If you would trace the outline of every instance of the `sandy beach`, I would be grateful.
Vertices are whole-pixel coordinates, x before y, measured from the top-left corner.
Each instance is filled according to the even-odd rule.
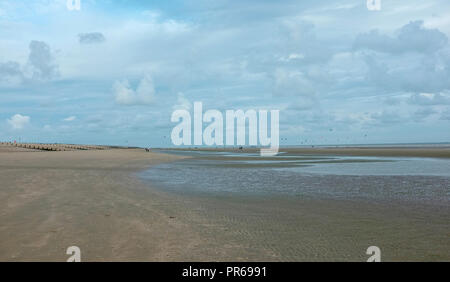
[[[133,177],[132,173],[155,163],[172,160],[177,157],[165,155],[146,153],[141,150],[120,150],[57,152],[12,151],[11,148],[4,148],[0,155],[0,223],[0,261],[65,261],[68,257],[65,253],[69,246],[77,246],[81,248],[83,260],[103,261],[130,260],[169,260],[190,258],[190,247],[200,243],[198,234],[175,217],[183,210],[173,199],[149,190]]]
[[[180,160],[183,156],[178,156],[145,151],[141,149],[113,149],[77,151],[41,151],[12,148],[4,145],[0,150],[0,261],[65,261],[68,257],[65,250],[70,246],[80,246],[82,261],[366,261],[366,247],[373,245],[382,246],[383,258],[390,261],[450,260],[448,206],[435,207],[416,205],[338,200],[280,197],[186,196],[154,189],[151,184],[140,180],[135,174],[153,165]],[[446,155],[447,151],[433,154]]]

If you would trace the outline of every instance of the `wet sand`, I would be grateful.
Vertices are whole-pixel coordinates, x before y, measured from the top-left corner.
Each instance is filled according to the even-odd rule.
[[[450,147],[422,147],[418,146],[418,147],[362,147],[336,148],[292,148],[285,150],[289,153],[304,154],[321,154],[332,155],[330,154],[345,156],[359,156],[392,157],[418,157],[441,158],[450,158]]]
[[[212,199],[208,197],[197,200],[204,215],[210,219],[212,225],[205,229],[205,235],[214,234],[221,228],[220,239],[230,243],[240,242],[241,248],[238,259],[246,261],[262,260],[269,261],[367,261],[366,249],[370,246],[377,246],[381,249],[382,261],[450,261],[450,245],[449,208],[413,205],[401,202],[386,204],[382,202],[335,200],[300,197],[242,197],[238,198],[223,196]]]
[[[53,152],[33,151],[13,151],[0,148],[0,261],[64,261],[69,257],[64,253],[68,247],[74,245],[80,247],[83,261],[366,261],[365,249],[372,245],[380,246],[383,261],[450,261],[450,251],[449,206],[438,207],[377,202],[319,199],[300,197],[246,197],[195,195],[188,196],[161,191],[138,179],[136,173],[158,163],[175,161],[183,157],[156,153],[149,153],[139,149],[112,149],[106,150]]]

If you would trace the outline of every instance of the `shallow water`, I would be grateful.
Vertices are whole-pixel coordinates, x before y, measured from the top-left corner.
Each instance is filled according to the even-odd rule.
[[[194,204],[185,211],[194,213],[205,220],[200,225],[193,223],[202,233],[211,235],[218,242],[224,242],[218,250],[233,249],[234,254],[231,260],[263,261],[366,261],[366,248],[373,245],[381,247],[383,261],[450,261],[449,221],[450,209],[450,161],[443,159],[322,156],[282,154],[272,158],[263,158],[256,154],[221,152],[185,152],[175,151],[170,153],[187,155],[191,158],[176,162],[159,165],[141,173],[142,177],[150,181],[151,186],[187,197]]]
[[[170,153],[190,155],[192,158],[177,162],[158,165],[142,173],[141,176],[165,190],[187,193],[208,193],[242,195],[280,195],[307,196],[346,199],[376,199],[385,201],[398,200],[444,205],[450,205],[450,159],[362,157],[282,155],[270,158],[263,158],[256,154],[245,153],[176,151]]]

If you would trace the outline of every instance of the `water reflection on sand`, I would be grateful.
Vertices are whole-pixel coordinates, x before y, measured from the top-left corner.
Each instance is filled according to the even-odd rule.
[[[437,204],[448,204],[450,200],[450,159],[414,158],[400,158],[378,157],[297,155],[281,154],[276,157],[264,158],[255,153],[205,152],[174,152],[180,154],[186,154],[192,157],[179,162],[159,165],[143,173],[143,177],[168,189],[183,192],[197,192],[247,194],[274,194],[342,198],[363,198],[389,200],[401,200],[427,202]]]
[[[374,244],[382,249],[382,261],[450,261],[450,243],[448,235],[450,231],[450,159],[346,156],[284,153],[274,158],[262,158],[256,153],[208,152],[183,152],[175,151],[170,153],[187,155],[191,158],[176,162],[159,165],[141,173],[142,177],[150,181],[152,187],[175,193],[193,203],[192,208],[185,211],[195,214],[204,220],[198,227],[202,234],[209,234],[219,242],[225,242],[223,248],[236,246],[239,255],[232,260],[284,261],[366,261],[366,248]]]

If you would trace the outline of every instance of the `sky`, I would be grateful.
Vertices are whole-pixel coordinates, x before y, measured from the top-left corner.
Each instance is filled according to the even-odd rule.
[[[176,124],[169,121],[175,109],[192,110],[193,102],[202,101],[204,110],[280,109],[280,145],[290,145],[406,143],[450,142],[450,0],[381,0],[381,10],[368,10],[366,0],[251,1],[197,0],[193,1],[81,0],[81,10],[69,10],[65,0],[0,1],[0,140],[51,143],[71,143],[171,147],[170,134]]]

